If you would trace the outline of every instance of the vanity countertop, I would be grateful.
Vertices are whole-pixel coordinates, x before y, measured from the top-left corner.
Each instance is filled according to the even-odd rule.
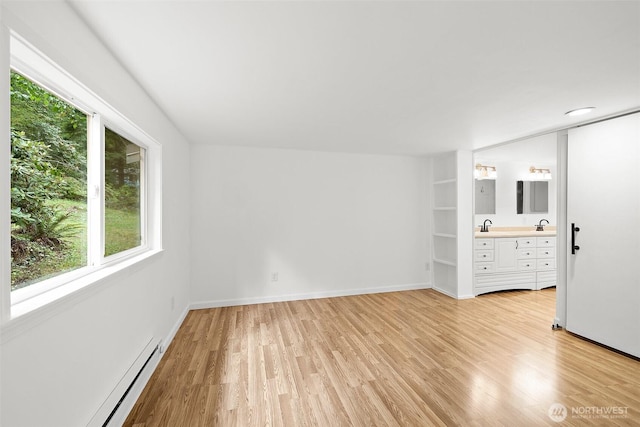
[[[517,237],[533,237],[556,236],[556,226],[545,226],[543,231],[535,231],[535,227],[490,227],[488,232],[480,232],[479,226],[475,230],[475,236],[476,238]]]

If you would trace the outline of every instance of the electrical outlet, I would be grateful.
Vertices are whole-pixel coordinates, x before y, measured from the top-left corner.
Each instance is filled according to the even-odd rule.
[[[271,275],[271,282],[277,282],[279,278],[279,273],[277,272],[272,272]]]
[[[425,262],[425,271],[430,271],[430,262]]]

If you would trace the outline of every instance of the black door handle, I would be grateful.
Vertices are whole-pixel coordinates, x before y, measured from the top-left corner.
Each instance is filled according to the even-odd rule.
[[[577,250],[581,249],[580,248],[579,246],[575,244],[576,240],[576,233],[580,231],[580,228],[575,226],[575,223],[571,223],[571,252],[574,256],[575,255]]]

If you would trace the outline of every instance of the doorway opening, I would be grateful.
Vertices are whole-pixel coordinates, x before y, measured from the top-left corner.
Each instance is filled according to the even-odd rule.
[[[556,260],[557,246],[556,241],[558,226],[558,136],[556,132],[474,151],[474,174],[473,212],[474,224],[474,296],[496,291],[523,290],[537,291],[555,287],[558,279]]]

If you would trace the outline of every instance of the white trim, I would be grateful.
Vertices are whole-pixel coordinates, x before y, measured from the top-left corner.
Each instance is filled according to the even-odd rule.
[[[449,297],[459,300],[474,299],[476,296],[472,294],[461,295],[457,295],[447,290],[435,287],[432,289],[434,290]]]
[[[217,300],[197,302],[191,303],[190,310],[234,306],[279,302],[337,297],[381,293],[411,290],[431,289],[431,284],[424,282],[422,283],[384,286],[380,287],[364,288],[345,290],[340,290],[322,291],[299,294],[291,294],[271,296]]]
[[[156,366],[150,367],[147,361],[151,362],[153,360],[159,361],[159,357],[156,357],[158,352],[157,350],[158,342],[151,338],[127,371],[120,380],[89,422],[87,426],[92,427],[102,426],[111,414],[122,397],[144,367],[141,375],[136,381],[135,386],[138,386],[141,381],[143,376],[146,377],[145,383],[151,375]],[[110,422],[109,425],[115,425]],[[156,354],[152,353],[156,350]]]
[[[557,215],[556,222],[557,226],[556,241],[556,265],[557,269],[556,284],[556,313],[554,319],[554,325],[558,325],[562,327],[566,327],[567,305],[567,289],[568,253],[569,245],[567,236],[568,222],[567,202],[568,158],[568,131],[562,131],[557,133],[557,159],[556,163],[557,195]]]
[[[162,355],[164,353],[171,343],[175,337],[191,308],[188,305],[183,311],[178,319],[162,343]]]
[[[10,85],[8,75],[10,67],[10,59],[8,49],[4,48],[10,41],[9,31],[2,20],[0,20],[0,66],[0,71],[4,77],[0,81],[0,91],[3,95],[0,99],[0,324],[8,320],[10,313],[10,285],[11,281],[10,272],[11,268],[10,219],[10,151],[10,99],[9,95]],[[0,5],[0,15],[4,10]]]
[[[455,299],[458,299],[458,297],[456,294],[444,289],[437,287],[433,287],[433,291],[434,290],[442,294]]]
[[[104,164],[103,160],[104,146],[104,129],[100,115],[96,113],[88,117],[87,172],[87,218],[88,252],[87,257],[88,265],[93,266],[99,265],[102,257],[104,236],[103,234],[104,226]]]
[[[149,361],[149,363],[141,374],[116,412],[113,417],[107,425],[109,427],[122,426],[127,418],[148,382],[152,376],[164,355],[164,350],[170,345],[189,312],[189,308],[186,307],[169,333],[163,341],[158,342],[158,350]]]
[[[158,349],[153,355],[130,390],[126,397],[125,397],[109,422],[106,426],[111,427],[122,426],[147,384],[149,380],[155,371],[162,357],[162,355]],[[101,421],[95,417],[87,426],[104,426],[105,418]],[[107,418],[110,414],[110,411],[107,415]]]

